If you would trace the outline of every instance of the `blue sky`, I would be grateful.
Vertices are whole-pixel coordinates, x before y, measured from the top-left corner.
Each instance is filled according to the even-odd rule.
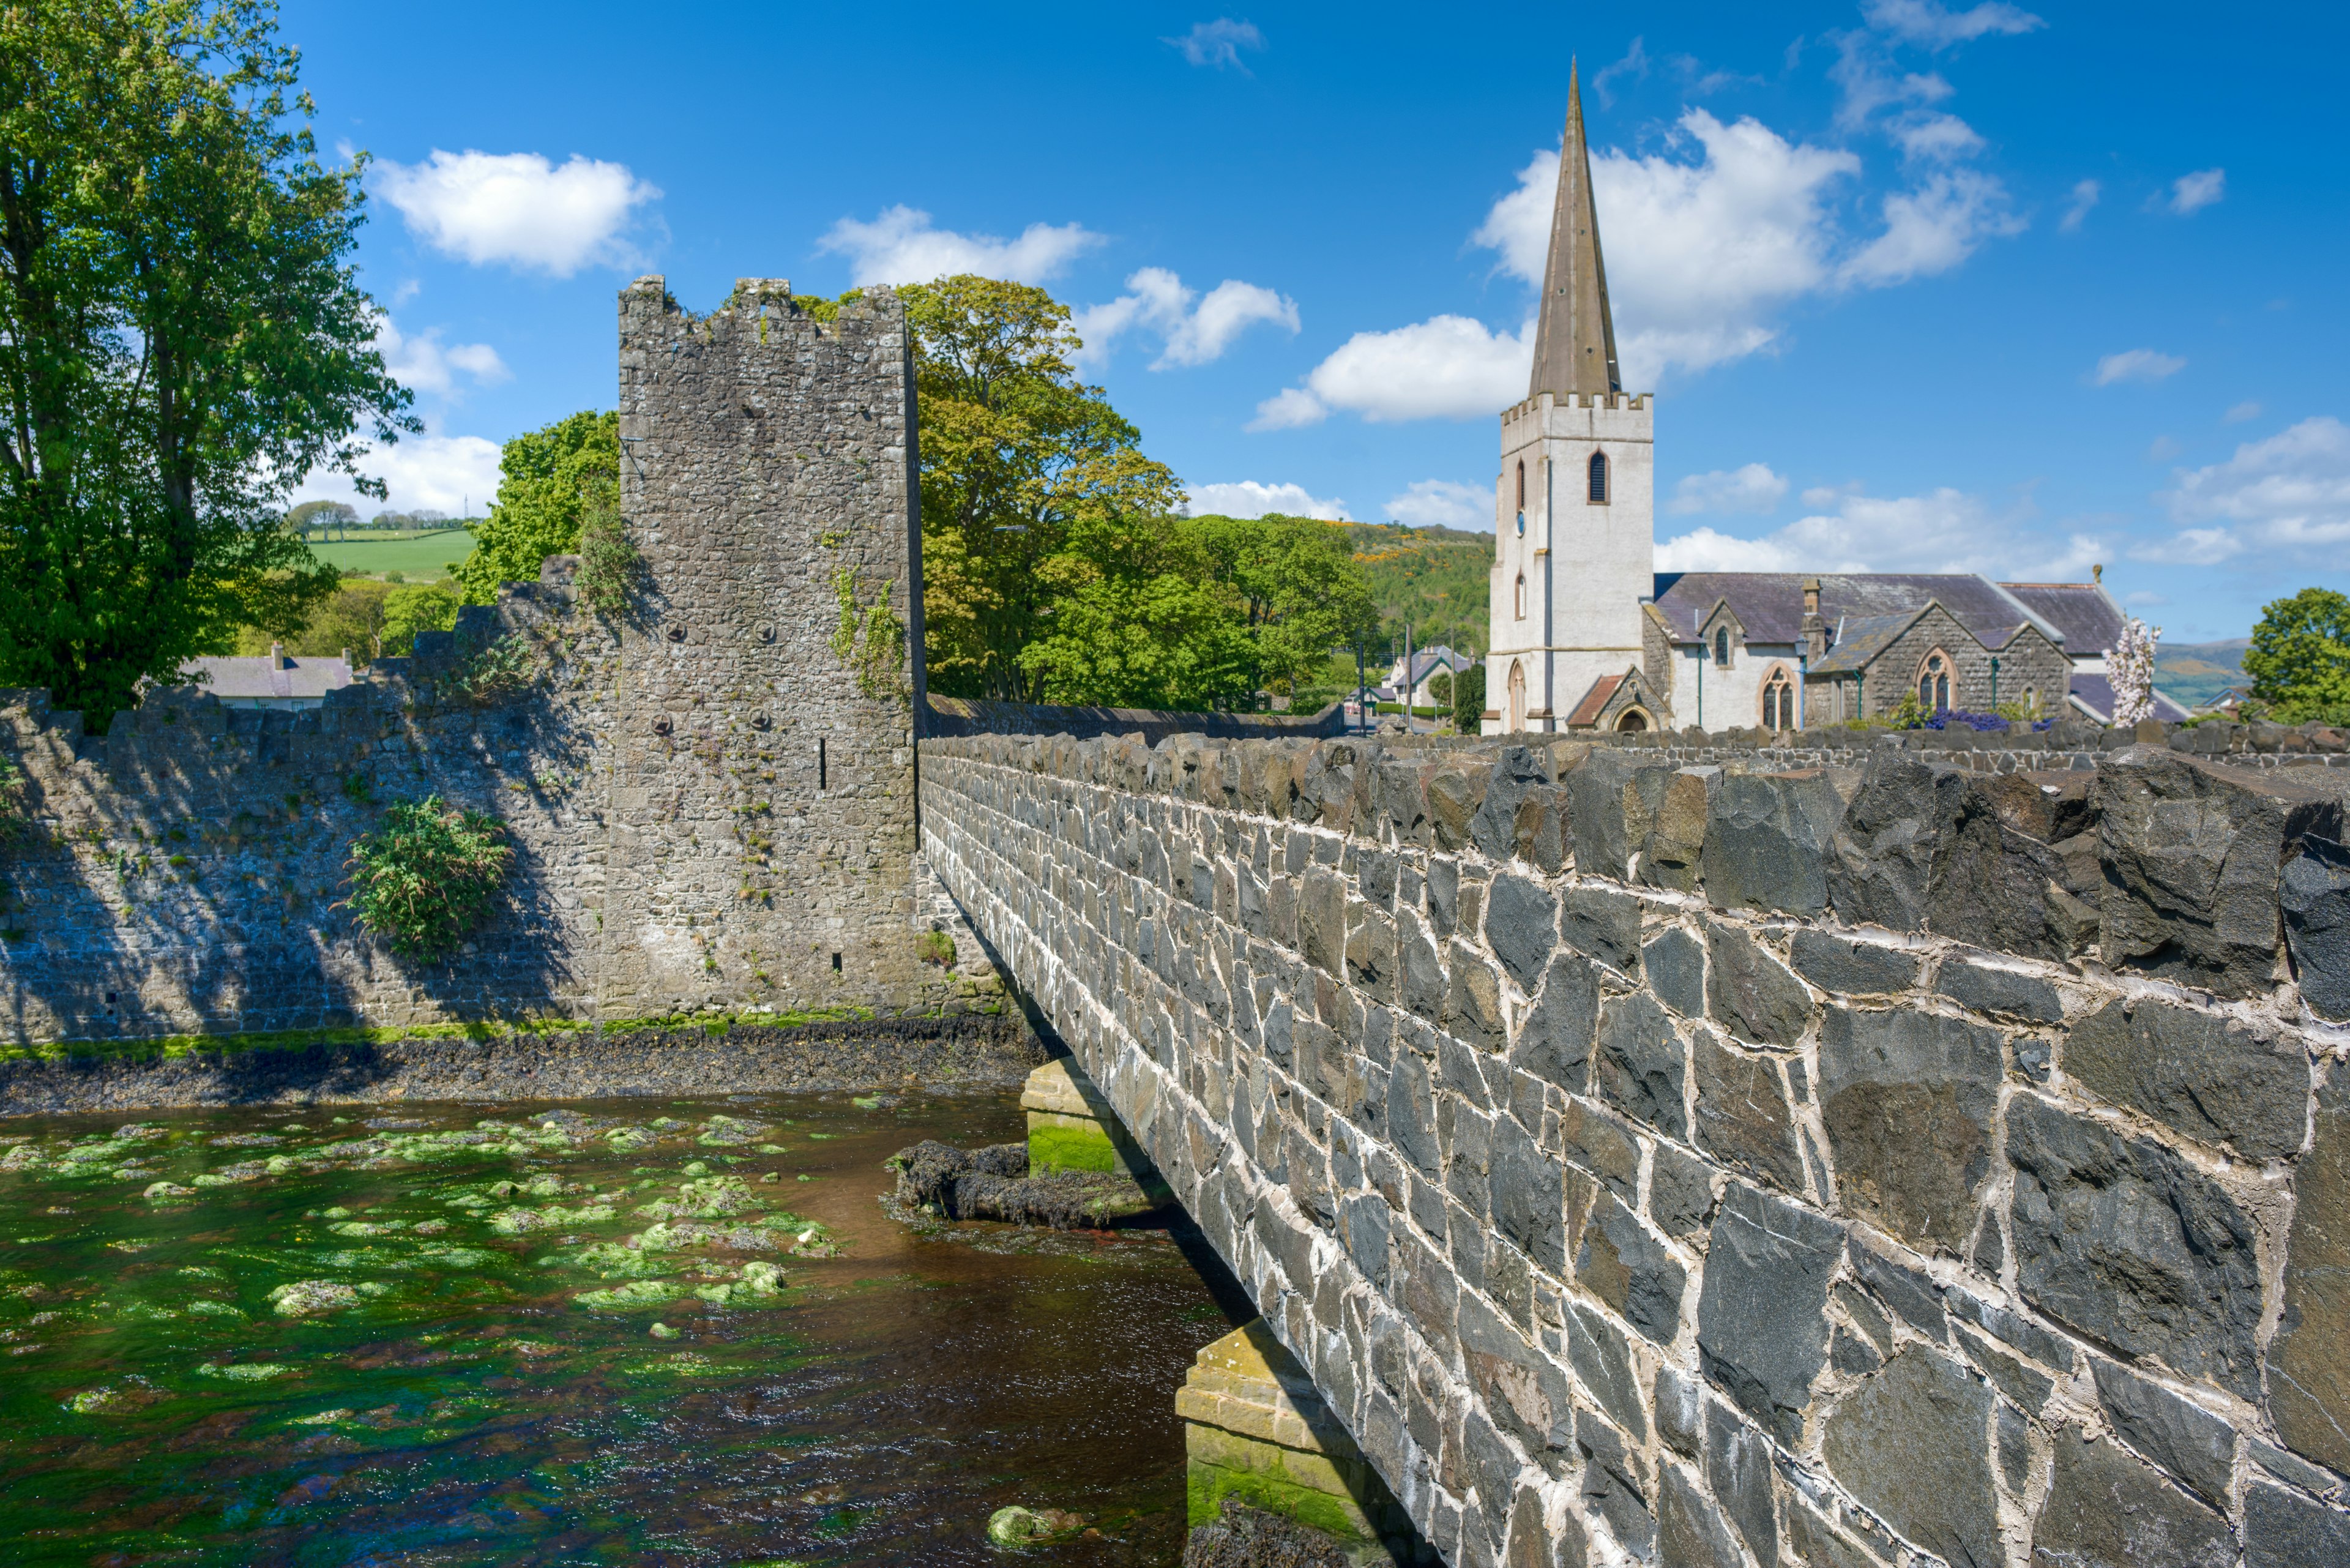
[[[2314,582],[2350,590],[2349,109],[2337,75],[2350,25],[2340,7],[2036,6],[1908,0],[1766,6],[1523,7],[1496,33],[1453,8],[684,5],[540,8],[414,0],[398,11],[289,0],[283,30],[302,49],[320,139],[374,157],[362,266],[431,433],[378,455],[396,506],[478,507],[495,481],[495,441],[614,396],[614,293],[654,270],[690,309],[712,308],[739,275],[788,276],[804,292],[975,269],[1041,282],[1079,311],[1089,371],[1208,510],[1278,509],[1489,528],[1499,410],[1523,394],[1531,304],[1571,57],[1581,57],[1602,229],[1627,379],[1659,393],[1659,567],[1963,570],[2075,579],[2103,562],[2107,584],[2174,641],[2243,635],[2266,600]]]

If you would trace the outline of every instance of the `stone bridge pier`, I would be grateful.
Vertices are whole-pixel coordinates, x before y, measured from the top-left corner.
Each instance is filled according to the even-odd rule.
[[[2008,1568],[2288,1568],[2350,1561],[2350,872],[2343,777],[2318,770],[2241,771],[2146,746],[2063,774],[1972,774],[1887,748],[1859,769],[1682,768],[1628,749],[1290,742],[976,737],[923,743],[921,826],[927,860],[1247,1289],[1349,1444],[1449,1563]]]

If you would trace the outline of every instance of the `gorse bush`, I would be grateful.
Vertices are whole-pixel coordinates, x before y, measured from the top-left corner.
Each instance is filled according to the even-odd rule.
[[[439,961],[481,924],[504,884],[515,858],[503,825],[486,814],[449,804],[436,795],[388,806],[379,828],[354,840],[349,859],[351,896],[343,903],[365,929],[386,938],[396,953],[425,962]]]

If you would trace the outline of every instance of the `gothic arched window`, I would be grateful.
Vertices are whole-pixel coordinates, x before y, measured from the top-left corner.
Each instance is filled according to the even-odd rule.
[[[1588,501],[1595,504],[1607,504],[1609,500],[1609,479],[1608,460],[1604,452],[1594,452],[1588,462]]]
[[[1713,658],[1717,668],[1728,669],[1731,664],[1731,640],[1727,628],[1718,628],[1713,637]]]
[[[1773,670],[1764,685],[1762,697],[1762,721],[1763,729],[1773,732],[1797,729],[1794,689],[1783,669]]]
[[[1526,587],[1524,576],[1521,574],[1516,577],[1514,596],[1514,614],[1517,619],[1523,619],[1526,615]]]
[[[1526,504],[1527,494],[1525,464],[1522,461],[1516,464],[1515,476],[1515,497],[1517,508],[1522,512]]]
[[[1950,708],[1950,663],[1942,652],[1937,650],[1928,655],[1921,667],[1918,682],[1918,694],[1920,706],[1929,713],[1944,711]]]

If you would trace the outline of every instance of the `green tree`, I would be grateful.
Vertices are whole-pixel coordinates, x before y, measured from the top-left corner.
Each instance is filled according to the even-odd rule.
[[[1247,520],[1211,514],[1180,524],[1196,535],[1208,562],[1211,581],[1225,589],[1245,629],[1253,660],[1243,697],[1265,685],[1291,692],[1323,669],[1333,647],[1376,635],[1378,616],[1368,582],[1353,555],[1345,528],[1321,520],[1273,514]]]
[[[577,551],[583,516],[600,486],[618,489],[620,449],[616,411],[577,413],[506,441],[501,450],[501,483],[486,520],[474,527],[474,549],[454,571],[469,603],[493,603],[501,582],[536,582],[545,556]]]
[[[286,528],[306,539],[313,529],[330,535],[337,527],[347,531],[358,523],[357,510],[345,503],[325,500],[315,500],[296,505],[286,515]]]
[[[244,627],[235,635],[235,652],[249,656],[266,654],[274,641],[287,654],[308,658],[334,658],[348,649],[355,667],[364,666],[381,652],[387,620],[387,600],[396,591],[390,584],[361,576],[345,577],[324,597],[306,606],[301,618],[291,624]]]
[[[2251,697],[2270,706],[2277,719],[2291,724],[2314,720],[2329,723],[2350,723],[2350,597],[2333,590],[2314,587],[2266,605],[2241,662],[2253,680]]]
[[[387,657],[407,657],[413,652],[416,636],[424,630],[452,630],[462,604],[456,596],[440,586],[428,584],[394,587],[383,599],[380,652]]]
[[[1485,707],[1485,671],[1482,663],[1473,663],[1452,681],[1453,693],[1452,716],[1456,731],[1465,736],[1481,733],[1482,714]]]
[[[1070,311],[1040,288],[964,275],[902,289],[916,347],[927,672],[931,689],[945,695],[1030,700],[1048,670],[1058,690],[1101,689],[1094,676],[1073,673],[1079,669],[1108,670],[1120,660],[1077,657],[1074,646],[1024,662],[1023,651],[1051,634],[1054,607],[1063,596],[1084,589],[1099,604],[1152,576],[1146,542],[1111,546],[1103,533],[1165,517],[1175,510],[1182,493],[1171,471],[1140,453],[1139,431],[1112,409],[1099,389],[1078,381],[1070,357],[1081,345],[1069,327]],[[1091,530],[1061,566],[1045,565],[1071,551],[1074,531],[1081,523]]]
[[[363,209],[362,161],[323,166],[306,122],[314,107],[296,88],[296,53],[277,44],[266,0],[79,0],[0,7],[0,684],[45,688],[99,728],[134,700],[142,677],[171,678],[189,656],[226,646],[236,625],[295,623],[337,580],[281,523],[288,490],[314,469],[356,472],[362,423],[381,441],[421,428],[372,344],[379,317],[349,262]]]
[[[1060,550],[1038,563],[1039,586],[1051,597],[1042,633],[1019,651],[1019,661],[1035,701],[1121,705],[1194,711],[1233,706],[1252,694],[1257,658],[1230,587],[1217,583],[1202,531],[1190,519],[1153,519],[1147,524],[1087,510],[1070,523]]]

